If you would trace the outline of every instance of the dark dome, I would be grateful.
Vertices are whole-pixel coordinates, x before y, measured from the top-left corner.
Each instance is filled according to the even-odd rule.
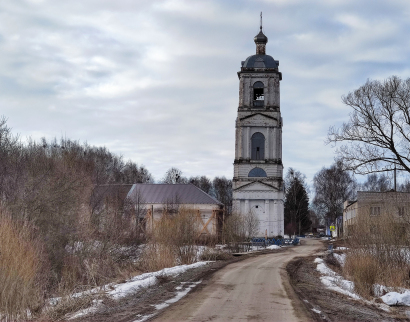
[[[252,55],[247,58],[244,62],[242,66],[244,68],[278,68],[279,62],[274,60],[275,59],[271,56],[267,55]]]
[[[266,44],[268,41],[268,39],[263,33],[261,29],[260,31],[254,38],[255,43],[262,43]]]

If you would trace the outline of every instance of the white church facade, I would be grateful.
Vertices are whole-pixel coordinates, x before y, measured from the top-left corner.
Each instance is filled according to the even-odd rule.
[[[235,151],[233,186],[233,205],[234,211],[244,214],[252,213],[256,215],[259,220],[259,230],[258,237],[272,237],[284,234],[284,202],[282,148],[282,120],[280,110],[280,82],[283,76],[279,71],[279,62],[266,54],[266,44],[269,40],[263,33],[261,25],[259,34],[254,39],[256,46],[256,55],[249,56],[242,64],[241,70],[238,74],[239,80],[239,103],[236,124]]]

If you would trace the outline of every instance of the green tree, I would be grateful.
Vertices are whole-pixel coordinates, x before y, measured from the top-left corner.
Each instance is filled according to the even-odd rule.
[[[296,233],[300,234],[309,230],[312,223],[309,217],[309,199],[304,175],[298,171],[291,168],[288,171],[285,182],[286,191],[285,194],[284,215],[285,233],[290,234]]]

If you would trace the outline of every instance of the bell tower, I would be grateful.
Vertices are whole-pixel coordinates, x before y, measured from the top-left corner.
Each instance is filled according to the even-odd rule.
[[[266,46],[268,39],[264,34],[262,28],[262,13],[261,18],[260,32],[253,38],[256,45],[256,54],[249,57],[241,63],[241,69],[238,73],[239,81],[239,102],[236,123],[235,152],[233,186],[233,206],[235,211],[245,215],[251,213],[257,216],[259,220],[259,230],[258,237],[284,235],[284,206],[282,148],[282,120],[280,110],[280,82],[283,76],[279,71],[279,61],[274,60],[272,56],[266,55]]]

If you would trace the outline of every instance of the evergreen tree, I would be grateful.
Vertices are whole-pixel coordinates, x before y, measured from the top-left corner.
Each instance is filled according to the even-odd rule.
[[[284,210],[284,216],[285,234],[291,234],[296,233],[301,234],[309,230],[312,223],[309,217],[309,199],[305,182],[305,176],[298,171],[290,168],[286,177],[285,185],[286,188]]]

